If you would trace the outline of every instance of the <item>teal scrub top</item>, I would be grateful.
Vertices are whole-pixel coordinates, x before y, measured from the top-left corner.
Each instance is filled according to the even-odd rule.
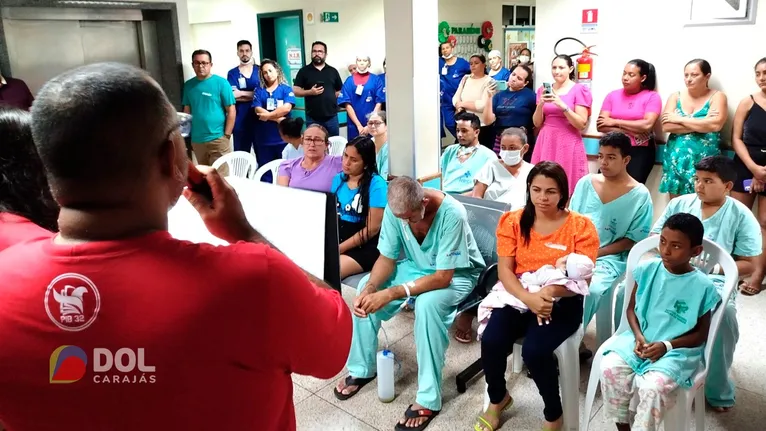
[[[762,251],[762,241],[760,225],[750,209],[735,199],[727,196],[724,205],[712,216],[702,221],[702,203],[696,194],[689,194],[680,196],[670,201],[663,213],[653,226],[651,234],[659,234],[666,220],[671,216],[678,213],[689,213],[699,218],[702,222],[704,229],[704,238],[714,242],[732,255],[742,257],[752,257],[759,256]]]
[[[683,335],[694,329],[700,317],[714,309],[721,299],[711,280],[703,273],[696,269],[688,273],[680,275],[670,273],[659,258],[654,258],[639,263],[632,272],[637,286],[635,311],[641,331],[648,343],[666,341],[670,341]],[[635,345],[635,335],[629,330],[612,339],[604,351],[604,355],[615,351],[639,376],[651,371],[661,372],[676,381],[680,387],[687,388],[692,387],[692,379],[703,358],[704,344],[694,348],[675,348],[653,363],[649,360],[640,358],[633,352]]]
[[[192,122],[191,139],[193,143],[205,143],[223,137],[226,118],[226,109],[236,103],[231,86],[227,80],[217,75],[212,75],[203,81],[195,77],[184,83],[182,105],[191,107]]]
[[[481,145],[477,145],[475,152],[466,160],[462,164],[458,159],[458,152],[461,148],[461,144],[454,144],[445,149],[441,161],[442,183],[442,191],[449,193],[464,193],[473,189],[474,185],[474,178],[487,162],[498,159],[498,156],[491,150]]]
[[[386,207],[382,222],[378,244],[378,249],[382,255],[391,259],[398,259],[402,248],[407,259],[412,261],[423,273],[432,274],[439,270],[455,270],[455,277],[471,277],[475,283],[479,275],[486,265],[480,252],[468,222],[466,210],[457,200],[446,194],[422,244],[419,244],[411,230],[407,221],[397,218],[388,206]]]
[[[387,141],[376,155],[376,162],[379,174],[386,181],[388,181],[389,173],[389,145]]]
[[[593,175],[589,174],[578,181],[570,201],[570,209],[586,216],[591,219],[598,231],[600,242],[600,247],[604,247],[622,239],[627,238],[637,243],[641,241],[647,237],[652,226],[653,208],[650,192],[643,184],[639,184],[627,193],[608,203],[604,204],[593,186],[592,179]],[[620,274],[625,271],[625,264],[629,250],[618,254],[600,257],[598,260],[608,264]]]

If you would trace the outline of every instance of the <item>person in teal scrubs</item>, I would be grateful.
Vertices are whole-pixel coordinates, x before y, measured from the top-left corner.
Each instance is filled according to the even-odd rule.
[[[654,431],[658,429],[665,413],[679,387],[686,389],[692,387],[693,377],[703,360],[704,347],[707,339],[713,310],[721,299],[714,284],[705,274],[692,266],[689,259],[701,254],[704,228],[699,219],[691,214],[678,213],[663,222],[659,248],[661,257],[640,262],[632,271],[635,282],[626,314],[630,329],[608,341],[600,369],[605,415],[616,423],[618,430],[627,429]],[[640,401],[634,407],[634,421],[631,428],[631,404],[635,390]]]
[[[740,278],[751,275],[761,253],[762,241],[759,223],[749,208],[728,195],[737,176],[732,160],[725,156],[711,156],[703,159],[696,164],[695,186],[696,194],[683,195],[670,201],[664,212],[654,225],[651,234],[659,234],[662,226],[670,216],[683,212],[691,214],[701,219],[705,229],[705,238],[714,242],[732,255],[736,261]],[[723,318],[716,338],[705,386],[705,393],[707,401],[716,411],[723,412],[732,408],[735,403],[735,386],[729,375],[739,334],[736,310],[736,295],[732,295],[726,306]],[[719,290],[723,287],[724,276],[712,274],[710,278]],[[618,290],[616,309],[621,309],[623,303],[624,291]]]
[[[481,123],[477,115],[467,112],[462,112],[455,117],[457,138],[459,143],[451,145],[444,150],[441,161],[442,183],[442,190],[447,193],[460,194],[472,191],[474,187],[474,177],[489,161],[498,160],[498,156],[490,149],[481,145],[479,141],[479,131],[481,127]]]
[[[379,174],[386,181],[388,181],[389,173],[389,151],[387,127],[387,115],[385,111],[381,110],[368,115],[366,124],[370,134],[375,144],[376,154],[376,161]]]
[[[353,302],[354,328],[351,350],[347,363],[349,376],[339,382],[334,391],[338,399],[345,400],[356,394],[361,388],[375,378],[380,322],[390,319],[399,312],[409,297],[417,297],[415,304],[415,337],[418,367],[418,391],[415,403],[408,408],[404,418],[396,425],[396,429],[424,428],[442,409],[442,370],[449,341],[448,330],[456,315],[458,306],[474,288],[485,265],[471,230],[464,207],[452,197],[437,190],[423,188],[414,178],[398,177],[390,182],[388,189],[388,205],[384,213],[378,244],[380,255],[370,274],[360,281],[357,296]],[[406,259],[397,261],[403,248]]]
[[[627,167],[630,162],[631,140],[626,134],[619,132],[609,132],[600,139],[598,156],[600,173],[587,175],[578,181],[570,202],[570,209],[589,217],[598,230],[600,245],[596,265],[585,302],[583,317],[583,326],[587,327],[604,300],[611,301],[614,291],[613,286],[616,280],[625,272],[628,253],[634,244],[646,238],[652,226],[653,208],[650,192],[645,186],[634,179],[627,173]],[[597,332],[603,339],[598,340],[599,344],[611,337],[611,318],[604,322],[596,321],[601,330]]]

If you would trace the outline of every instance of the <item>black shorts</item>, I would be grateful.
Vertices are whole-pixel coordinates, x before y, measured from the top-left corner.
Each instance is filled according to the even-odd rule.
[[[360,265],[364,272],[370,272],[380,254],[377,248],[378,242],[378,235],[369,238],[367,242],[360,246],[346,251],[343,255],[348,256]],[[339,244],[352,237],[364,227],[364,223],[354,223],[339,219],[338,221],[339,233]]]
[[[749,193],[745,190],[743,182],[746,180],[752,180],[753,175],[741,159],[735,155],[734,159],[735,171],[737,175],[736,181],[734,182],[733,191],[741,193]],[[766,147],[747,147],[751,158],[757,164],[761,166],[766,166]],[[762,192],[758,194],[766,197],[766,192]]]

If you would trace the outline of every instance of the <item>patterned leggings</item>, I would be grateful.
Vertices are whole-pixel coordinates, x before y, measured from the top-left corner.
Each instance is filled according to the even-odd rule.
[[[648,372],[641,376],[637,375],[618,354],[611,352],[602,359],[601,366],[601,386],[604,397],[604,408],[606,417],[612,419],[615,423],[630,424],[632,415],[634,417],[632,431],[654,431],[658,430],[664,414],[675,402],[675,390],[678,386],[675,381],[663,373],[652,371]],[[638,403],[633,402],[635,390],[638,390]]]

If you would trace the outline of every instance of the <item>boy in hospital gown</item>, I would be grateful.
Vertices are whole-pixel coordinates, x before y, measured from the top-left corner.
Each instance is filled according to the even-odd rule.
[[[703,353],[713,310],[721,299],[709,277],[690,265],[690,259],[702,252],[703,226],[695,216],[688,214],[675,214],[664,223],[659,248],[661,257],[640,262],[632,271],[635,284],[632,301],[626,312],[630,328],[607,342],[600,368],[605,414],[608,420],[614,420],[620,429],[631,423],[630,409],[636,414],[631,429],[635,431],[654,431],[658,429],[666,410],[673,405],[678,387],[689,389],[693,383],[692,379],[703,358]],[[638,404],[630,408],[635,391],[639,399]]]
[[[491,160],[497,160],[498,156],[490,149],[481,145],[479,141],[479,131],[481,124],[478,116],[472,113],[462,112],[456,116],[458,144],[453,144],[445,149],[441,161],[442,183],[442,190],[447,193],[460,194],[471,191],[474,186],[474,176]]]
[[[423,412],[417,405],[428,411],[431,418],[442,409],[441,381],[446,350],[449,344],[448,330],[456,315],[458,306],[474,288],[485,265],[469,225],[465,208],[453,197],[433,189],[422,189],[418,182],[401,176],[390,183],[388,196],[389,204],[384,213],[378,245],[381,256],[370,274],[361,280],[358,286],[358,294],[380,295],[382,305],[365,317],[354,316],[352,345],[347,364],[350,377],[345,380],[345,386],[363,386],[376,376],[376,356],[378,349],[378,333],[382,322],[390,319],[400,311],[408,296],[396,297],[393,292],[407,286],[408,290],[420,290],[424,286],[433,285],[433,277],[440,271],[455,271],[445,288],[432,288],[417,296],[415,303],[415,323],[414,334],[417,351],[418,375],[418,391],[413,412]],[[410,189],[421,188],[422,208],[395,215],[391,207],[402,208],[392,203],[403,182],[411,182]],[[433,219],[421,244],[411,228],[429,219],[432,214]],[[335,396],[342,400],[354,395],[342,393],[336,388]],[[403,248],[406,259],[397,262]],[[388,275],[389,264],[394,264],[393,271]]]
[[[618,132],[607,133],[600,141],[599,158],[601,174],[590,174],[578,181],[570,201],[570,209],[589,217],[598,230],[600,244],[599,255],[590,286],[590,293],[585,299],[583,318],[583,326],[587,327],[604,300],[612,301],[613,283],[625,273],[627,256],[632,245],[648,237],[653,215],[653,207],[650,193],[647,188],[630,177],[626,169],[630,159],[629,154],[631,142],[628,136]],[[594,186],[596,181],[605,197],[609,190],[627,190],[623,194],[604,203],[601,196]],[[605,322],[596,321],[601,329],[598,333],[605,339],[599,339],[599,344],[611,335],[611,319]]]
[[[732,255],[737,263],[740,277],[746,277],[751,273],[757,257],[762,253],[762,242],[760,226],[751,210],[738,201],[728,196],[736,177],[732,159],[724,156],[712,156],[702,160],[696,165],[695,194],[684,195],[671,200],[664,212],[654,225],[651,234],[659,234],[663,223],[672,215],[683,212],[691,214],[702,220],[705,238],[714,242]],[[705,392],[708,403],[718,411],[726,411],[735,405],[735,386],[729,377],[729,373],[739,335],[736,313],[736,295],[732,295],[731,300],[727,303],[722,322],[717,335],[705,387]],[[724,275],[709,275],[717,289],[723,289]],[[617,310],[621,309],[624,293],[620,290],[618,296]]]

